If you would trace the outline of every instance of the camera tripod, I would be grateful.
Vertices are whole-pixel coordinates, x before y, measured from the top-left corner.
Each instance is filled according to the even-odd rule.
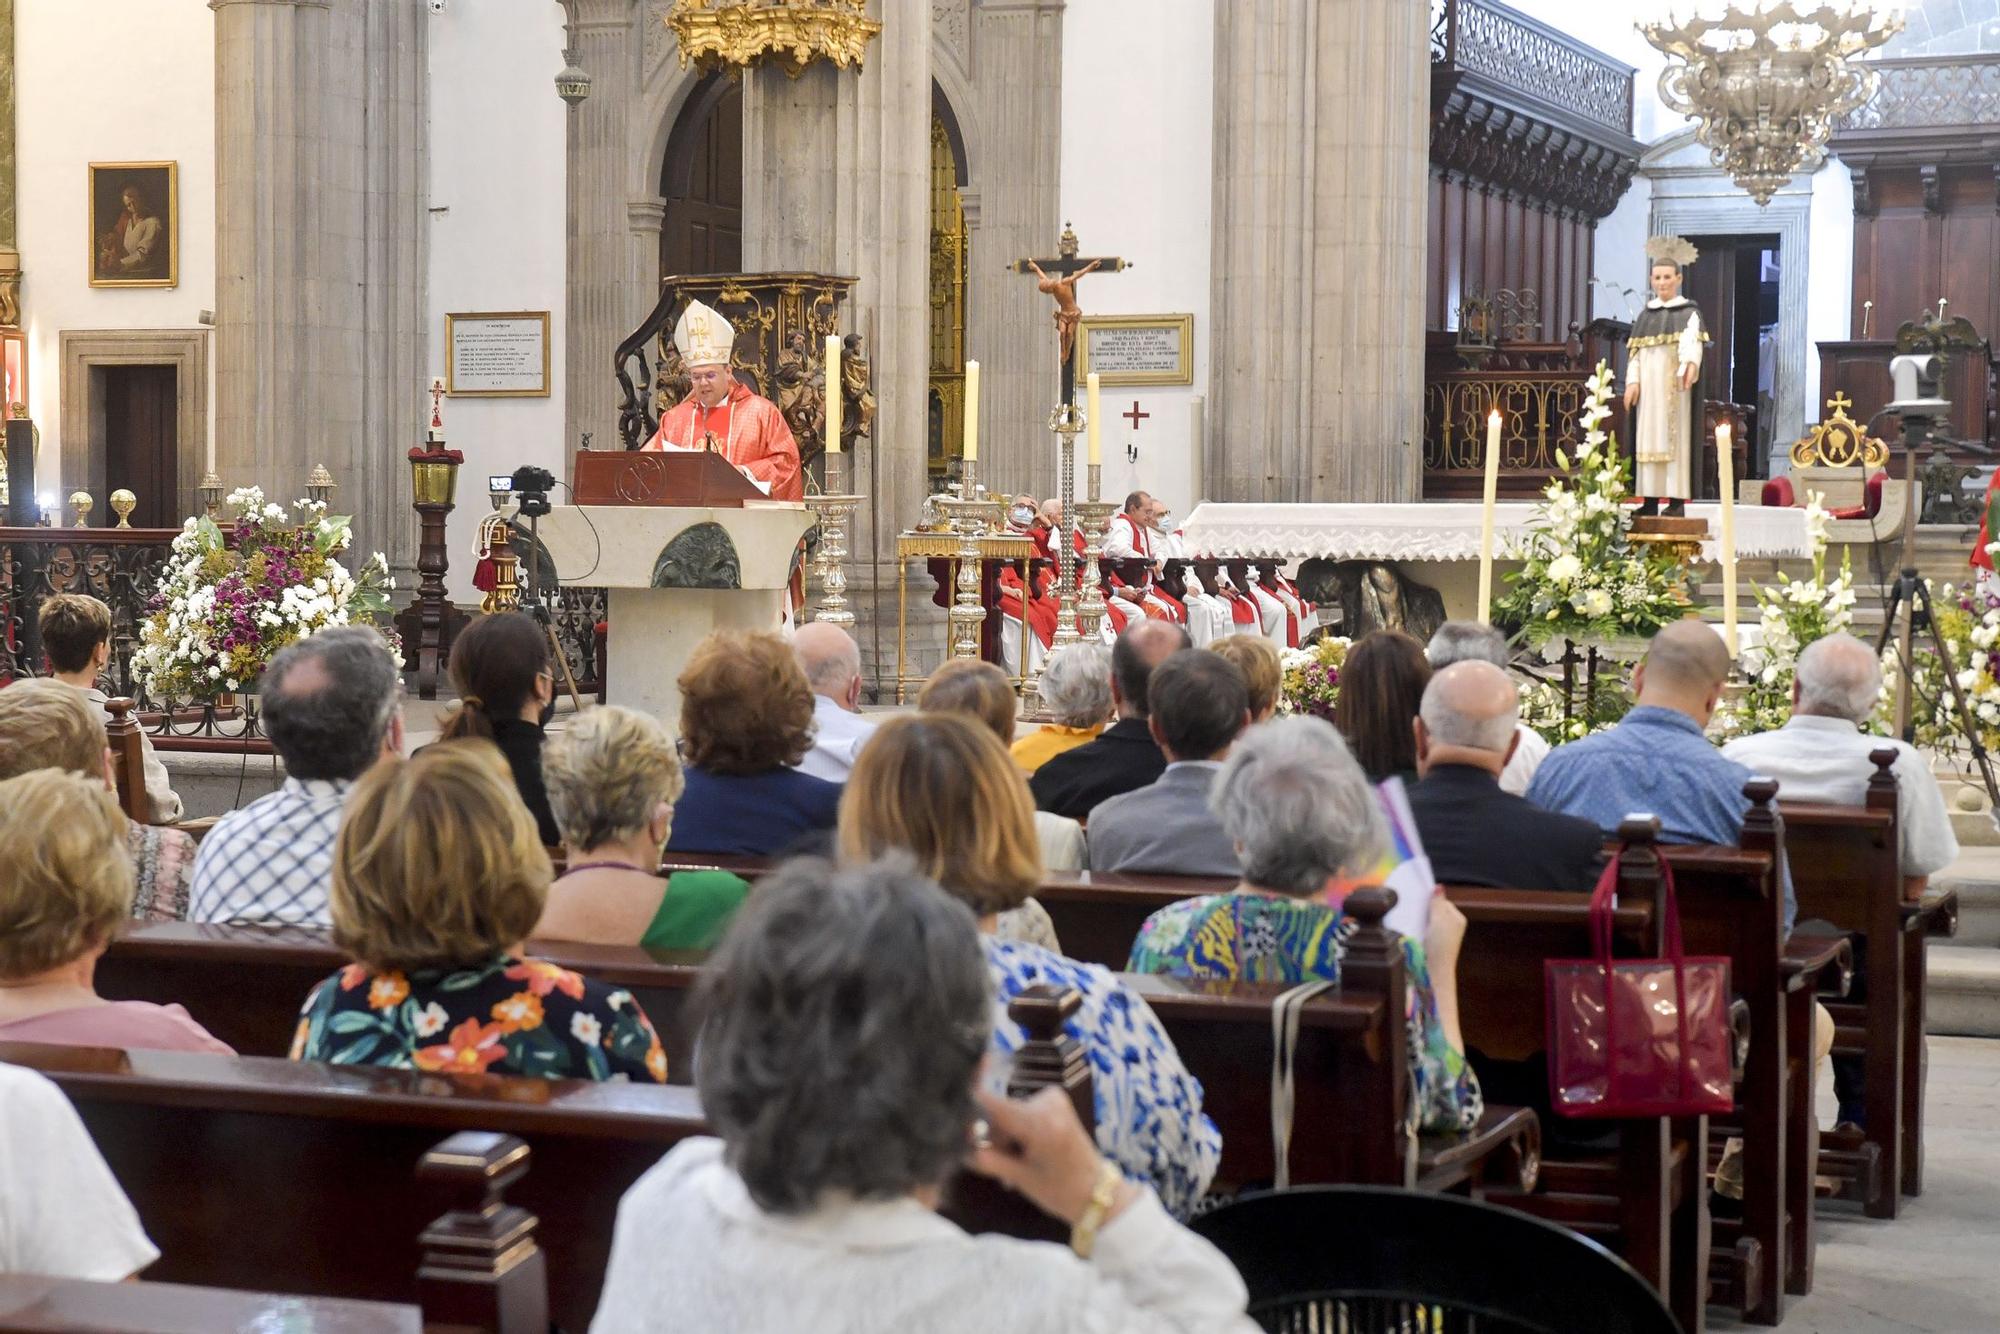
[[[540,510],[528,513],[529,544],[528,577],[528,614],[541,625],[575,709],[581,711],[582,703],[567,654],[554,628],[553,619],[542,590],[541,567],[542,547],[539,541],[538,530]]]

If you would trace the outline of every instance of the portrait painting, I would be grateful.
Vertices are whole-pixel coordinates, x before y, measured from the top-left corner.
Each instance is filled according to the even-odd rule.
[[[177,163],[171,162],[90,163],[89,167],[90,285],[94,287],[171,287],[177,285],[178,267]]]

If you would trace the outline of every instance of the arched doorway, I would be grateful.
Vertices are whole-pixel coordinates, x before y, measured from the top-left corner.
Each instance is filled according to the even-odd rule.
[[[719,73],[708,76],[689,98],[670,136],[661,172],[660,189],[666,207],[660,239],[660,276],[740,272],[742,267],[742,85]]]
[[[960,191],[967,178],[967,167],[957,124],[943,95],[935,86],[930,144],[930,352],[928,374],[928,421],[927,470],[934,484],[940,484],[962,456],[965,391],[965,341],[970,238]]]

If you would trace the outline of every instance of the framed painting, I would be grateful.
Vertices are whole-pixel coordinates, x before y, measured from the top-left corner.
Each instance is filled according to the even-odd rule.
[[[178,280],[178,227],[177,162],[90,162],[88,211],[90,256],[89,282],[92,287],[175,287]]]

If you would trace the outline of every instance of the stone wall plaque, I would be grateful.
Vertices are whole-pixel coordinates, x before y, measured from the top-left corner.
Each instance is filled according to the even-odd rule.
[[[550,311],[532,312],[481,312],[446,314],[447,392],[453,396],[546,397],[551,393]]]
[[[1083,343],[1080,354],[1079,378],[1095,371],[1105,387],[1132,386],[1188,386],[1193,384],[1193,317],[1192,313],[1156,315],[1117,315],[1085,316],[1082,321]]]

